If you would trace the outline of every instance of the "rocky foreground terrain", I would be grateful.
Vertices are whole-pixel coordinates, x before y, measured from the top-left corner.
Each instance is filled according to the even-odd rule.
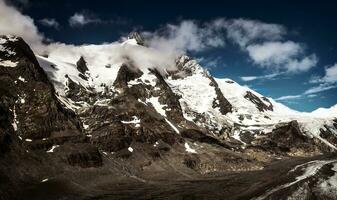
[[[177,56],[172,63],[162,63],[155,59],[161,57],[148,47],[140,35],[133,33],[122,43],[74,47],[68,53],[56,47],[45,55],[35,55],[23,39],[11,35],[0,36],[0,199],[337,199],[337,157],[335,153],[337,144],[337,107],[317,110],[311,113],[303,113],[295,111],[231,80],[214,78],[194,60],[184,55]],[[117,49],[126,53],[117,55]],[[149,60],[156,67],[149,67]],[[167,64],[171,67],[161,67]]]

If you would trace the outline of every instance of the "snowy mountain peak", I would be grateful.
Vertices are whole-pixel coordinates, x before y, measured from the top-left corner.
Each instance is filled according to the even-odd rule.
[[[143,46],[145,45],[145,41],[143,37],[137,32],[133,32],[129,34],[128,39],[129,40],[130,40],[134,39],[138,45],[142,45]]]

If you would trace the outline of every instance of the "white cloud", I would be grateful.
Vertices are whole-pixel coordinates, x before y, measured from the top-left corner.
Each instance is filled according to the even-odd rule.
[[[317,94],[311,94],[307,95],[307,97],[312,98],[317,97]]]
[[[218,22],[220,24],[225,27],[227,31],[227,35],[229,39],[230,39],[235,43],[239,44],[243,49],[248,45],[253,42],[257,42],[259,40],[267,40],[271,41],[276,40],[280,40],[285,35],[287,31],[285,27],[281,25],[277,24],[265,23],[260,21],[254,20],[245,19],[239,18],[241,19],[234,19],[226,21],[223,20],[222,23]]]
[[[23,38],[26,42],[30,44],[33,49],[37,51],[41,49],[43,45],[42,46],[42,41],[44,38],[43,34],[39,33],[37,28],[34,23],[34,21],[31,17],[22,14],[15,8],[6,4],[4,0],[0,0],[0,33],[3,34],[11,34],[19,36]]]
[[[285,73],[273,73],[271,74],[264,75],[258,76],[245,76],[239,77],[242,79],[240,80],[246,81],[250,81],[262,79],[262,80],[266,79],[270,79],[269,80],[281,75]]]
[[[236,44],[238,44],[243,51],[247,52],[251,60],[258,66],[274,71],[280,72],[297,73],[307,71],[309,70],[317,64],[318,60],[315,54],[310,55],[308,56],[304,54],[304,48],[301,44],[291,41],[283,41],[285,36],[287,35],[287,29],[283,26],[278,24],[266,23],[257,20],[241,19],[233,19],[229,20],[219,19],[214,22],[214,24],[225,29],[227,34],[227,38]],[[244,77],[244,79],[249,81],[258,79],[256,77]],[[268,75],[259,77],[260,78],[269,78]]]
[[[224,47],[227,39],[231,41],[245,49],[246,45],[263,40],[272,41],[281,39],[286,33],[286,28],[281,25],[264,23],[256,20],[242,19],[234,19],[228,20],[224,18],[218,18],[218,19],[204,23],[199,23],[192,20],[187,20],[181,21],[178,25],[168,24],[161,29],[153,32],[143,32],[143,34],[149,41],[149,45],[155,48],[173,52],[174,51],[178,52],[195,51],[202,51],[208,48],[217,47]]]
[[[210,48],[217,48],[226,46],[227,39],[239,45],[241,49],[247,52],[250,57],[257,65],[277,71],[277,73],[290,72],[298,72],[307,71],[317,63],[317,59],[315,55],[307,56],[303,55],[303,48],[300,44],[290,41],[284,42],[280,42],[287,33],[286,29],[283,25],[264,23],[256,20],[240,19],[233,19],[229,20],[222,18],[204,23],[199,23],[192,20],[185,20],[176,25],[172,24],[168,24],[161,29],[153,32],[144,32],[149,39],[148,45],[152,48],[171,57],[191,51],[200,52]],[[6,5],[3,0],[0,0],[0,32],[3,34],[14,34],[23,37],[28,44],[37,52],[42,52],[45,48],[43,44],[44,36],[38,30],[34,23],[34,20],[28,16],[23,15],[13,7]],[[71,26],[81,26],[92,23],[104,23],[106,22],[86,12],[76,13],[68,19]],[[39,22],[52,27],[58,27],[59,25],[55,19],[44,19]],[[248,81],[265,78],[270,79],[277,76],[268,74],[257,77],[242,77],[242,79]],[[207,61],[211,65],[218,65],[216,60],[215,62]]]
[[[279,65],[285,62],[290,58],[300,53],[302,49],[301,49],[300,45],[291,41],[288,41],[283,43],[281,42],[266,42],[262,44],[249,45],[247,48],[249,54],[252,59],[257,63],[266,66],[273,64]]]
[[[303,93],[305,94],[312,94],[321,92],[336,88],[337,88],[337,85],[335,84],[330,84],[324,83],[322,84],[317,85],[319,86],[315,86],[311,88],[310,88]]]
[[[301,54],[304,52],[303,48],[300,44],[290,41],[283,42],[276,41],[272,42],[265,42],[261,44],[254,44],[247,46],[247,50],[251,59],[252,59],[254,63],[259,65],[259,66],[268,68],[277,71],[299,72],[306,71],[313,67],[317,64],[317,57],[314,55],[306,56],[308,57],[301,58]]]
[[[135,45],[122,45],[119,43],[110,43],[95,45],[81,45],[77,46],[73,45],[69,45],[61,43],[54,43],[47,46],[47,50],[50,57],[59,60],[70,63],[75,63],[83,55],[85,59],[89,65],[96,66],[104,66],[110,63],[116,64],[127,63],[132,63],[133,66],[139,68],[156,68],[159,72],[164,73],[165,70],[171,70],[175,69],[175,58],[168,54],[164,54],[156,49]]]
[[[101,23],[102,21],[102,20],[98,18],[88,14],[88,13],[83,12],[81,13],[76,13],[70,17],[68,21],[69,21],[69,25],[72,27],[78,27],[86,25],[92,23]]]
[[[325,69],[325,76],[321,79],[325,82],[332,83],[336,83],[337,81],[337,63],[332,66]]]
[[[314,86],[305,91],[305,94],[311,94],[318,93],[324,91],[326,91],[332,89],[337,88],[337,63],[335,63],[335,64],[329,67],[325,68],[325,73],[323,77],[317,76],[313,77],[309,82],[315,84],[320,84],[315,86]]]
[[[334,65],[325,68],[325,73],[323,77],[318,76],[314,77],[309,81],[312,83],[337,83],[337,63],[334,64]]]
[[[52,27],[56,29],[60,28],[59,27],[59,23],[53,18],[45,18],[38,21],[43,25],[48,27]]]
[[[286,69],[290,72],[304,72],[310,70],[311,68],[316,66],[318,62],[318,59],[316,55],[314,54],[311,55],[300,59],[293,59],[289,60],[285,66]]]
[[[288,95],[286,96],[282,96],[278,98],[274,99],[278,101],[290,100],[302,98],[302,95]]]

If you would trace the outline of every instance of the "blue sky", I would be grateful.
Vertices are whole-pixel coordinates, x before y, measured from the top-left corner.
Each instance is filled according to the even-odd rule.
[[[319,107],[329,107],[337,103],[337,48],[337,15],[336,11],[337,5],[333,1],[325,2],[291,1],[211,1],[197,3],[193,1],[124,1],[79,1],[51,0],[47,1],[37,0],[6,1],[6,5],[12,5],[18,12],[31,18],[37,31],[33,30],[46,41],[53,42],[60,42],[78,45],[92,43],[96,44],[115,41],[135,30],[142,32],[147,36],[163,39],[174,48],[185,52],[197,59],[216,77],[228,77],[243,85],[247,85],[264,95],[277,99],[291,108],[302,111],[311,111]]]

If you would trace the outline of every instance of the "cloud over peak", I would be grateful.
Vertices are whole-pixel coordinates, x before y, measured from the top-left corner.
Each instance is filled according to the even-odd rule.
[[[169,52],[173,52],[182,53],[188,51],[196,51],[196,52],[205,50],[206,48],[215,47],[221,47],[225,46],[225,40],[223,35],[218,28],[211,23],[213,22],[201,24],[197,22],[192,20],[186,20],[181,22],[177,25],[172,24],[168,24],[162,28],[153,32],[146,32],[146,31],[142,33],[148,40],[149,45],[154,48],[164,50]]]
[[[34,23],[34,20],[30,17],[26,15],[21,14],[17,9],[7,4],[6,4],[4,0],[0,0],[0,33],[3,34],[11,34],[16,35],[21,37],[27,42],[36,50],[37,50],[43,47],[42,41],[44,40],[44,36],[38,30]]]

